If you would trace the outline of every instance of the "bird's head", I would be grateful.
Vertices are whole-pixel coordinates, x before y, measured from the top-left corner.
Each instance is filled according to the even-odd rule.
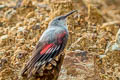
[[[74,10],[62,16],[59,16],[55,18],[49,23],[49,27],[56,26],[65,26],[66,24],[66,18],[73,13],[77,11],[78,10]]]

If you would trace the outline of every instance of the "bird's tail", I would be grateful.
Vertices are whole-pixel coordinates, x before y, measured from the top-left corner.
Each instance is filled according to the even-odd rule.
[[[21,76],[24,76],[26,71],[28,70],[28,65],[24,65],[26,66],[22,69],[21,74]]]
[[[33,75],[32,70],[33,67],[29,67],[29,64],[27,64],[27,66],[26,64],[24,68],[21,72],[21,76],[25,76],[26,74],[27,71],[27,78],[29,78]]]
[[[34,70],[34,66],[39,59],[40,55],[39,57],[39,54],[34,55],[31,59],[30,59],[22,70],[21,72],[21,76],[25,76],[27,72],[29,78],[31,76],[32,76]]]

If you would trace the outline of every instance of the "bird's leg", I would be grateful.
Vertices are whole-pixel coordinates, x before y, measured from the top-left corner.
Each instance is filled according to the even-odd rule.
[[[56,67],[58,60],[57,62],[54,58],[53,60],[55,61],[56,65],[51,62],[48,62],[46,65],[47,67],[50,63],[52,65],[52,69],[51,70],[55,69],[54,68],[59,72],[59,69],[57,65]]]
[[[54,59],[53,59],[56,63],[56,65],[58,61]]]
[[[49,63],[53,66],[52,69],[53,71],[54,67],[57,71],[58,73],[59,71],[59,70],[58,66],[53,65],[55,64]]]

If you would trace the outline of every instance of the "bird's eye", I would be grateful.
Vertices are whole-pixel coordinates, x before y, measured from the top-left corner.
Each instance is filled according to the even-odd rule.
[[[58,18],[58,20],[61,20],[61,18]]]

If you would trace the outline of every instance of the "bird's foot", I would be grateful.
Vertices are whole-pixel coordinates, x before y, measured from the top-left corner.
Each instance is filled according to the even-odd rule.
[[[59,72],[59,70],[58,66],[51,63],[50,64],[52,65],[52,69],[50,70],[53,70],[54,68],[58,71],[56,72]]]

